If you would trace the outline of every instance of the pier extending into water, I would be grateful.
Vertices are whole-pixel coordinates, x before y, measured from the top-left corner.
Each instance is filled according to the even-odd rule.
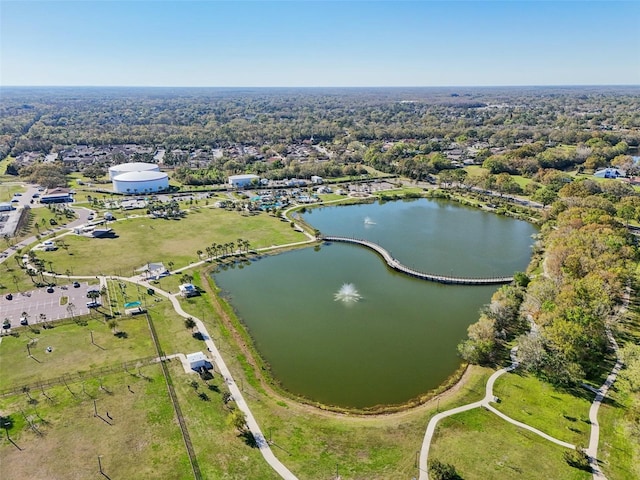
[[[390,268],[410,276],[424,280],[447,284],[481,285],[504,284],[512,282],[514,277],[469,278],[431,274],[414,270],[404,265],[391,256],[389,252],[379,245],[369,241],[361,239],[347,237],[333,236],[321,236],[320,240],[331,242],[340,242],[360,245],[369,248],[381,256]]]

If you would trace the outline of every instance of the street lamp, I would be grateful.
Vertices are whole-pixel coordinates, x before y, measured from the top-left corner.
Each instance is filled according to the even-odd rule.
[[[101,461],[102,455],[98,455],[98,457],[99,473],[103,474],[102,466]]]

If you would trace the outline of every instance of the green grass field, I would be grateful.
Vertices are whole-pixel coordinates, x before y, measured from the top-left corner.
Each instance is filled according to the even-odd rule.
[[[144,378],[126,373],[115,373],[102,379],[103,390],[98,379],[85,382],[84,389],[78,384],[50,388],[44,392],[32,390],[31,394],[0,398],[0,413],[11,420],[8,432],[13,444],[3,435],[0,441],[0,479],[74,479],[102,478],[99,472],[98,455],[105,474],[111,479],[126,478],[186,479],[193,478],[182,438],[159,365],[143,367]],[[39,434],[29,426],[27,419],[33,423]],[[94,399],[99,417],[94,417]]]
[[[267,480],[280,478],[265,461],[257,448],[228,422],[235,402],[224,403],[223,394],[228,391],[223,379],[216,374],[212,380],[205,382],[196,375],[186,375],[179,364],[171,363],[171,372],[178,398],[189,429],[190,434],[204,478],[237,479],[258,478]],[[286,465],[288,459],[276,452]],[[190,384],[197,381],[197,390]]]
[[[568,465],[563,458],[564,448],[554,444],[532,433],[514,426],[482,408],[478,408],[444,419],[438,424],[429,455],[430,460],[436,459],[453,465],[464,480],[508,479],[575,480],[591,478],[591,474]]]
[[[198,260],[196,252],[202,250],[214,243],[226,243],[241,238],[249,240],[252,248],[257,248],[306,240],[303,234],[296,232],[278,219],[265,214],[253,215],[243,215],[237,212],[220,209],[200,209],[179,220],[150,219],[146,217],[127,219],[110,224],[118,237],[98,239],[69,235],[64,238],[69,247],[66,251],[62,249],[54,252],[43,252],[38,255],[46,261],[52,261],[56,271],[63,272],[68,268],[78,275],[115,274],[129,276],[134,274],[134,270],[149,262],[173,262],[175,268],[180,268]]]
[[[500,403],[496,404],[496,408],[510,417],[540,430],[560,440],[574,444],[587,446],[590,432],[589,413],[592,394],[586,390],[576,392],[578,396],[562,391],[557,390],[551,385],[532,376],[512,373],[501,376],[494,385],[494,394],[500,398]]]
[[[26,189],[20,185],[16,184],[7,184],[3,182],[0,185],[0,202],[9,202],[13,198],[15,193],[23,193]]]
[[[83,326],[75,323],[59,324],[51,329],[38,328],[36,333],[29,329],[22,329],[18,337],[10,336],[3,337],[0,347],[0,362],[2,366],[2,374],[0,378],[0,389],[29,384],[55,378],[63,375],[84,372],[100,367],[110,366],[137,359],[153,356],[155,352],[151,340],[145,317],[133,317],[119,320],[118,330],[126,333],[126,338],[116,337],[111,330],[101,319],[92,319],[86,315],[87,326]],[[32,357],[28,356],[27,344],[29,344]],[[45,349],[50,346],[54,349],[49,354]],[[91,343],[91,331],[93,334],[94,344]]]

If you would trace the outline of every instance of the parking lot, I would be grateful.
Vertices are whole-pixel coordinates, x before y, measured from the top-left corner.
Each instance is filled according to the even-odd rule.
[[[71,317],[71,309],[74,316],[89,314],[89,310],[86,305],[90,300],[85,296],[90,286],[85,282],[75,289],[71,284],[54,286],[53,292],[49,293],[46,288],[42,288],[20,293],[12,293],[12,300],[7,300],[4,293],[0,300],[0,319],[9,318],[12,327],[18,327],[23,312],[27,312],[29,324],[41,323],[40,314],[45,314],[48,321]],[[68,308],[72,303],[73,309]],[[66,296],[66,301],[61,300]]]

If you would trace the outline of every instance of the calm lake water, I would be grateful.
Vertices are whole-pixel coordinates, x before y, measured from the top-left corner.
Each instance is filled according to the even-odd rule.
[[[323,246],[317,251],[309,248],[260,259],[243,268],[231,268],[213,276],[247,327],[263,357],[270,363],[274,376],[290,391],[326,404],[354,407],[401,403],[436,387],[455,371],[460,364],[455,345],[466,336],[466,327],[478,319],[478,309],[489,300],[496,287],[442,285],[410,278],[390,270],[376,254],[365,248],[337,243]],[[305,220],[326,234],[353,236],[367,239],[383,245],[400,261],[413,268],[433,273],[475,276],[509,275],[527,267],[535,227],[526,223],[463,207],[449,202],[420,199],[376,204],[320,208],[305,216]],[[344,284],[352,284],[361,298],[353,302],[337,301],[335,296]]]

